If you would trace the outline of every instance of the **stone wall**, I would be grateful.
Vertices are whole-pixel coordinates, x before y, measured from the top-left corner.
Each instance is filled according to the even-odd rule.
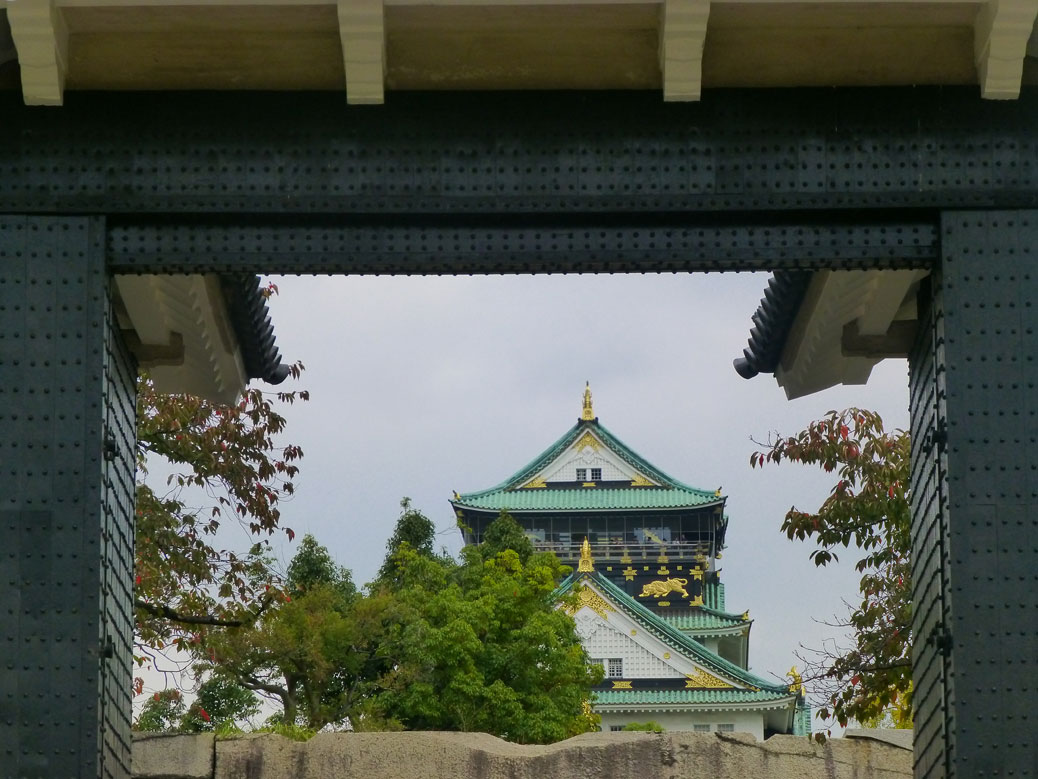
[[[746,779],[898,779],[912,777],[912,751],[873,739],[834,739],[821,746],[804,737],[776,736],[760,743],[747,734],[639,733],[592,733],[548,746],[521,746],[479,733],[414,732],[406,733],[348,733],[322,734],[303,744],[272,735],[252,735],[217,741],[210,735],[136,735],[133,750],[133,776],[137,779],[372,779],[626,779]]]

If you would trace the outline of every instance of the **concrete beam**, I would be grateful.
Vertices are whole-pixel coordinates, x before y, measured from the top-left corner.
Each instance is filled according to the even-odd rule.
[[[1032,34],[1038,12],[1038,0],[989,0],[979,9],[974,26],[974,53],[982,96],[988,99],[1015,99],[1019,97],[1023,67],[1028,41]]]
[[[664,0],[661,9],[659,45],[659,58],[663,81],[664,101],[697,101],[701,98],[703,52],[710,7],[710,0]]]
[[[62,105],[67,63],[68,33],[61,10],[50,0],[6,0],[7,16],[19,62],[24,102],[29,105]]]
[[[385,60],[384,0],[338,0],[337,5],[340,35],[346,76],[347,102],[351,104],[380,104],[384,102]]]

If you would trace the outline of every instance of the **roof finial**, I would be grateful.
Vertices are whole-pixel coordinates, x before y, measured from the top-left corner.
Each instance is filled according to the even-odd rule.
[[[585,537],[581,549],[581,556],[578,565],[578,572],[591,572],[594,570],[589,541]]]
[[[589,382],[587,382],[583,396],[582,411],[582,420],[594,420],[595,417],[592,406],[592,395],[589,386]]]

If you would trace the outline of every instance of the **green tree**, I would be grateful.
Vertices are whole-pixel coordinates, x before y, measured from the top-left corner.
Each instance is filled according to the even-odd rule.
[[[489,525],[484,533],[482,542],[479,547],[481,557],[486,560],[494,557],[507,549],[515,551],[519,557],[521,563],[526,564],[534,553],[534,549],[531,541],[517,521],[507,511],[502,511],[498,517]]]
[[[793,437],[779,438],[751,456],[751,467],[787,461],[818,466],[839,477],[829,496],[814,513],[791,507],[781,525],[788,538],[815,542],[810,557],[820,567],[838,559],[839,549],[853,546],[865,553],[854,565],[862,575],[859,583],[861,599],[845,623],[853,629],[853,645],[840,652],[818,652],[805,676],[821,692],[825,703],[818,713],[823,718],[833,716],[844,726],[851,717],[861,722],[874,721],[893,706],[901,723],[911,720],[911,672],[910,495],[910,443],[908,431],[885,432],[881,418],[874,412],[853,408],[840,412],[832,411]]]
[[[398,552],[399,588],[393,593],[395,621],[387,628],[382,651],[392,660],[379,682],[376,700],[380,710],[389,720],[401,722],[407,729],[485,731],[519,743],[550,743],[593,728],[598,722],[584,711],[593,685],[600,681],[601,667],[590,667],[571,618],[556,606],[552,596],[561,578],[569,571],[551,554],[535,555],[524,565],[515,549],[507,548],[485,559],[482,549],[469,547],[463,553],[463,565],[452,567],[420,555],[404,545]]]
[[[133,725],[136,730],[148,732],[165,732],[177,730],[186,709],[182,694],[179,690],[171,688],[154,693],[145,703],[137,720]]]
[[[203,732],[215,730],[224,726],[239,727],[260,712],[260,704],[255,694],[224,675],[217,674],[211,676],[199,686],[196,698],[181,719],[180,729],[189,732]]]
[[[313,589],[322,585],[331,587],[342,597],[344,605],[350,603],[357,595],[356,587],[353,582],[351,571],[335,563],[327,548],[319,544],[313,535],[306,534],[288,567],[287,574],[287,582],[288,590],[300,596]]]
[[[377,583],[385,585],[398,584],[400,561],[399,553],[403,549],[411,549],[421,556],[431,559],[435,557],[434,547],[436,530],[435,524],[420,511],[412,507],[410,499],[405,497],[400,501],[401,513],[396,523],[393,534],[388,541],[386,556],[376,578]]]
[[[255,624],[234,628],[213,629],[194,650],[202,669],[232,679],[243,687],[278,701],[283,710],[282,722],[317,729],[355,714],[355,708],[363,702],[372,678],[378,674],[370,669],[378,635],[377,622],[369,619],[371,608],[358,594],[348,571],[334,563],[327,549],[307,535],[289,566],[289,596],[268,610]]]
[[[237,406],[219,405],[194,396],[160,394],[146,377],[138,381],[138,465],[135,531],[136,535],[135,582],[136,640],[143,655],[171,644],[184,650],[212,626],[231,626],[250,622],[280,595],[267,565],[270,536],[279,530],[281,497],[291,494],[302,451],[295,446],[274,443],[287,422],[277,408],[308,397],[307,392],[280,392],[271,397],[256,389],[247,390]],[[253,543],[242,553],[218,548],[215,535],[228,521],[240,524],[253,536]],[[149,480],[148,464],[162,461],[175,471],[162,488]],[[191,502],[212,500],[207,508],[195,508]],[[297,379],[302,368],[296,364],[290,374]],[[293,531],[282,529],[291,539]]]

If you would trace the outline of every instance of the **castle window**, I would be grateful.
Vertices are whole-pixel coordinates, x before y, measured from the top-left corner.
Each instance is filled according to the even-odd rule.
[[[693,732],[706,733],[710,732],[710,724],[693,724]]]
[[[602,478],[602,468],[591,468],[591,481],[600,481]]]
[[[614,679],[618,679],[623,677],[623,662],[622,658],[610,658],[607,662],[607,678]]]
[[[722,723],[717,725],[717,732],[734,732],[735,728],[734,724],[730,723]]]
[[[586,481],[587,475],[587,468],[576,468],[576,480],[581,482]]]
[[[616,732],[623,731],[624,727],[623,725],[611,725],[610,727],[610,731],[612,732]]]

